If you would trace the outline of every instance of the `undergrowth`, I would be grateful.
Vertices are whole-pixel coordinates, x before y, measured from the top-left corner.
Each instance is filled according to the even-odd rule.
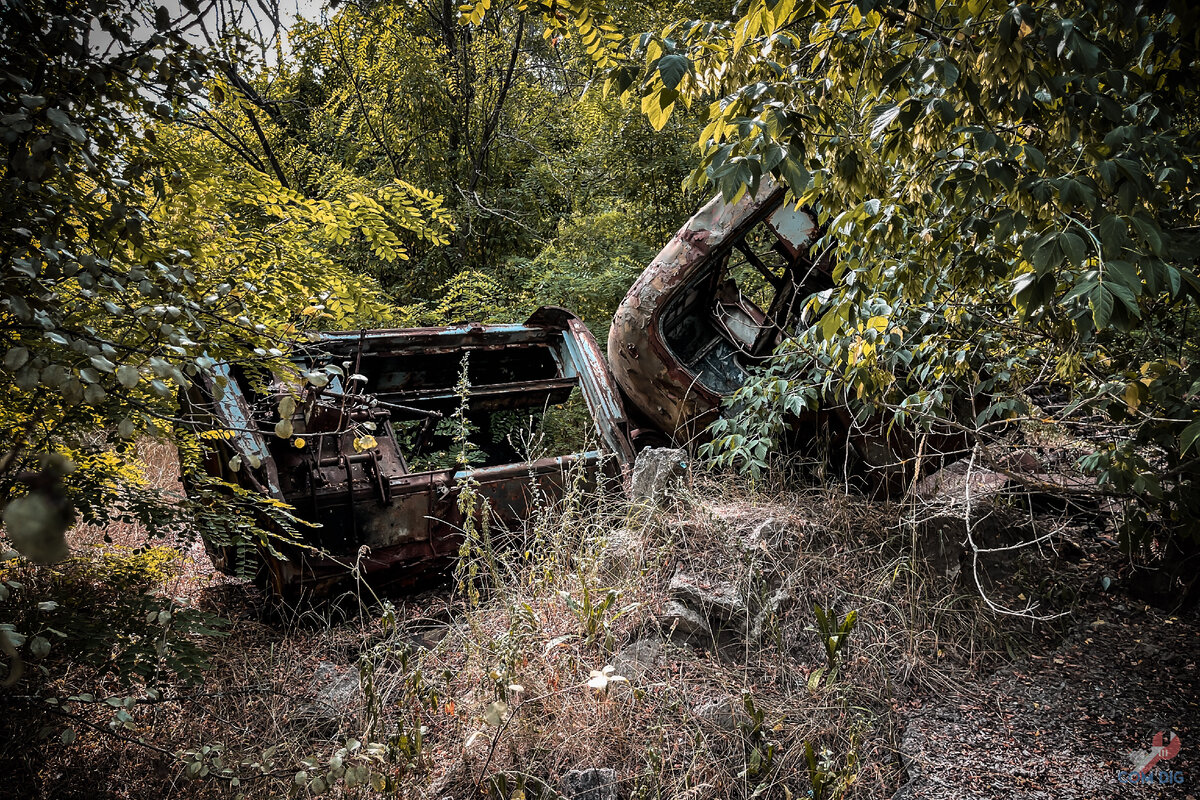
[[[947,690],[1002,648],[1001,630],[967,593],[916,565],[899,510],[822,488],[747,487],[731,479],[700,476],[671,513],[638,508],[599,492],[577,473],[557,503],[540,493],[523,529],[495,536],[486,514],[476,516],[452,586],[409,597],[377,598],[364,587],[351,600],[279,607],[265,616],[255,590],[234,584],[201,592],[198,603],[230,619],[229,636],[215,643],[209,668],[190,685],[181,679],[159,696],[131,705],[119,740],[105,735],[111,709],[76,708],[98,731],[76,723],[79,739],[59,749],[36,745],[38,735],[57,742],[65,724],[50,717],[26,734],[37,757],[25,761],[48,797],[85,796],[80,774],[103,776],[85,790],[139,797],[305,796],[333,792],[347,796],[554,798],[567,771],[592,767],[613,769],[621,798],[888,797],[900,783],[895,715],[917,692]],[[687,637],[668,622],[673,579],[683,574],[700,587],[725,588],[746,606],[742,622]],[[817,608],[831,611],[822,629]]]

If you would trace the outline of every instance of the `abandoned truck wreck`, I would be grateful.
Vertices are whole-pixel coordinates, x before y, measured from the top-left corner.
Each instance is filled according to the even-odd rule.
[[[662,442],[688,447],[703,440],[724,403],[800,324],[817,322],[803,317],[807,298],[833,286],[834,259],[813,249],[822,232],[813,212],[786,202],[786,189],[765,177],[754,194],[748,191],[733,204],[716,197],[689,219],[636,281],[616,311],[608,340],[609,365],[626,401],[635,449]],[[915,444],[907,431],[885,428],[880,419],[856,421],[840,403],[788,417],[791,449],[811,447],[816,436],[826,439],[820,449],[853,452],[853,462],[869,471],[875,488],[887,491],[889,484],[904,484]],[[948,437],[930,439],[929,448],[945,452],[954,445]]]
[[[463,516],[457,504],[461,482],[472,478],[498,523],[513,525],[528,517],[535,497],[555,499],[574,473],[590,481],[623,479],[638,449],[659,444],[693,445],[717,417],[722,403],[799,323],[804,302],[813,293],[832,286],[831,263],[809,252],[820,234],[813,214],[785,202],[785,189],[764,178],[757,191],[728,204],[718,196],[694,215],[642,273],[618,308],[609,334],[607,363],[589,329],[573,313],[554,307],[541,308],[525,323],[329,333],[312,345],[298,346],[291,359],[296,374],[328,374],[327,385],[219,366],[221,388],[201,381],[191,389],[192,408],[203,409],[197,427],[227,432],[228,437],[205,440],[207,473],[291,505],[301,519],[319,526],[302,532],[309,548],[291,548],[282,560],[262,549],[264,567],[275,587],[321,585],[345,576],[347,563],[369,573],[400,565],[415,575],[421,565],[447,562],[459,546]],[[844,412],[832,409],[792,421],[797,431],[819,423],[865,463],[876,467],[896,463],[909,444],[853,423]],[[545,421],[573,402],[574,415],[565,426],[590,435],[572,447],[558,440],[554,453],[531,445],[545,440]],[[233,570],[234,552],[209,542],[216,563]],[[469,387],[455,390],[465,362]],[[464,447],[472,452],[462,470],[456,455]]]
[[[297,517],[320,526],[301,531],[312,548],[283,548],[286,560],[261,552],[265,575],[276,590],[299,585],[316,589],[344,578],[350,564],[369,574],[402,565],[415,575],[420,567],[445,563],[457,549],[463,516],[458,507],[459,487],[469,476],[499,522],[514,524],[528,515],[536,491],[549,500],[561,493],[568,480],[619,478],[633,457],[621,399],[593,335],[573,313],[545,306],[523,324],[495,325],[468,324],[434,328],[375,330],[323,334],[318,342],[297,349],[291,358],[297,372],[330,376],[325,387],[275,374],[265,377],[219,364],[216,382],[198,382],[190,391],[191,408],[205,410],[196,426],[228,434],[204,439],[206,472],[295,507]],[[592,421],[591,431],[581,431],[579,451],[546,453],[546,436],[538,427],[552,412],[566,408],[578,412],[568,421],[580,428],[579,411]],[[206,541],[216,566],[230,572],[236,568],[233,548]],[[473,452],[468,471],[457,465],[457,453],[464,446]],[[469,391],[456,391],[465,360]],[[454,438],[465,429],[468,441]]]
[[[637,444],[667,440],[683,445],[694,441],[718,415],[721,402],[743,384],[751,368],[768,357],[793,325],[808,294],[832,286],[828,263],[808,256],[819,229],[811,213],[785,203],[785,189],[764,178],[756,194],[746,193],[737,203],[726,203],[719,195],[694,215],[664,248],[634,284],[616,311],[608,342],[609,363],[638,423],[631,434]]]

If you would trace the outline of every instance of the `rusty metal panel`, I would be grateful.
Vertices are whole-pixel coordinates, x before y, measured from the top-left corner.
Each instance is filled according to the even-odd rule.
[[[219,426],[229,433],[228,444],[241,459],[248,476],[259,474],[263,477],[268,494],[275,499],[283,499],[277,471],[263,434],[254,424],[250,408],[233,375],[230,366],[225,363],[217,363],[208,374],[200,373],[208,397],[214,397],[214,415]],[[217,385],[219,379],[224,379],[224,387]]]
[[[462,519],[457,504],[459,484],[471,478],[498,523],[517,524],[529,513],[534,481],[551,499],[568,484],[570,470],[583,470],[589,481],[601,480],[600,472],[620,475],[634,458],[621,396],[590,331],[571,312],[547,306],[520,325],[466,324],[433,328],[358,331],[327,334],[314,344],[297,346],[291,359],[302,372],[332,367],[337,374],[326,387],[300,387],[279,378],[264,393],[225,364],[216,369],[228,382],[222,393],[210,380],[194,387],[200,426],[231,430],[228,445],[259,466],[228,476],[247,487],[290,503],[300,517],[319,526],[305,536],[314,549],[289,549],[286,562],[262,555],[277,587],[300,584],[318,587],[339,579],[351,562],[368,571],[416,569],[456,552]],[[569,399],[577,389],[594,425],[601,450],[556,454],[530,462],[521,458],[510,435],[496,427],[528,414],[531,421]],[[466,471],[435,462],[448,458],[446,422],[461,405],[480,464]],[[274,435],[280,398],[295,398],[288,439]],[[468,358],[471,387],[464,402],[455,390],[463,358]],[[209,471],[223,472],[219,459],[209,459]]]
[[[765,178],[754,195],[748,193],[731,205],[716,197],[694,215],[662,250],[629,291],[615,314],[608,341],[609,366],[624,396],[641,418],[644,428],[663,433],[680,444],[694,440],[716,418],[721,401],[745,379],[745,369],[736,356],[744,350],[728,322],[722,324],[716,309],[723,271],[731,253],[754,227],[775,213],[774,227],[767,225],[786,246],[796,267],[808,254],[795,246],[804,244],[805,218],[816,228],[806,211],[780,213],[786,190]],[[687,323],[714,328],[713,337],[728,340],[728,352],[711,353],[710,364],[691,363],[668,344],[671,329]],[[763,311],[744,306],[741,322],[761,318]],[[778,320],[781,329],[791,320]]]

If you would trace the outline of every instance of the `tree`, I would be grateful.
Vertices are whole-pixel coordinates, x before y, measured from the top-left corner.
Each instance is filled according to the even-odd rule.
[[[407,307],[396,324],[454,321],[436,314],[447,292],[490,298],[484,318],[521,314],[525,272],[512,264],[533,257],[557,235],[562,222],[620,211],[657,240],[669,236],[689,210],[691,199],[680,190],[680,180],[691,169],[697,120],[681,115],[667,132],[657,136],[637,110],[600,92],[600,67],[575,35],[583,21],[544,15],[527,4],[496,4],[466,16],[440,2],[408,4],[350,4],[326,10],[318,21],[298,21],[289,33],[290,54],[273,62],[220,67],[210,84],[208,102],[175,122],[173,137],[181,146],[204,151],[208,164],[225,162],[314,200],[334,200],[399,184],[425,189],[445,202],[419,211],[432,220],[453,220],[454,233],[429,237],[416,230],[400,237],[406,259],[382,260],[360,236],[331,247],[330,256],[355,272],[377,278],[391,298]],[[621,10],[636,24],[658,22],[660,13],[640,3]],[[235,47],[214,41],[228,62],[234,61]]]
[[[1159,588],[1174,595],[1194,587],[1200,532],[1200,373],[1192,318],[1200,286],[1197,272],[1196,9],[1183,2],[1014,3],[1006,0],[809,2],[755,0],[731,21],[682,21],[637,40],[636,61],[614,69],[611,84],[639,97],[650,120],[659,126],[681,103],[708,102],[708,123],[700,139],[703,157],[692,182],[715,184],[732,200],[770,174],[788,185],[795,201],[816,208],[828,234],[817,246],[837,261],[835,290],[810,299],[814,321],[782,347],[767,374],[746,386],[733,405],[746,411],[731,424],[755,444],[776,434],[784,414],[818,402],[846,404],[863,420],[882,417],[922,429],[968,432],[980,454],[998,467],[997,433],[1013,420],[1034,421],[1092,447],[1078,465],[1097,479],[1095,493],[1129,498],[1121,528],[1126,545],[1165,556],[1170,576]],[[730,434],[720,436],[714,449],[727,463],[745,457]],[[955,398],[977,401],[968,415]]]
[[[332,248],[359,236],[380,260],[403,257],[403,234],[438,239],[445,224],[437,198],[400,182],[325,198],[306,197],[271,171],[242,172],[230,167],[223,151],[177,134],[181,122],[204,112],[203,91],[227,66],[191,42],[187,31],[205,23],[207,10],[193,6],[179,17],[139,0],[31,1],[6,4],[0,12],[3,98],[0,128],[6,150],[0,236],[0,351],[0,504],[3,508],[6,562],[24,556],[0,576],[0,647],[8,669],[2,680],[40,685],[39,671],[24,669],[26,662],[66,664],[59,651],[116,674],[124,686],[153,692],[164,679],[197,677],[203,653],[189,637],[212,630],[207,618],[144,591],[143,582],[97,598],[80,588],[99,580],[84,559],[53,572],[28,566],[62,561],[68,554],[63,535],[71,524],[137,517],[158,534],[178,531],[259,546],[294,529],[288,511],[268,499],[215,480],[186,499],[146,489],[126,460],[138,435],[170,438],[191,413],[180,393],[202,374],[222,385],[217,362],[250,363],[288,373],[287,349],[310,328],[374,323],[388,313],[377,286],[330,257]],[[179,442],[185,469],[196,466],[198,444],[182,436]]]

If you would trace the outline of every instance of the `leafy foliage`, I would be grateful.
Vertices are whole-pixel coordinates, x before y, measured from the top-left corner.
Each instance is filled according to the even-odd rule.
[[[204,21],[138,2],[88,0],[66,7],[38,2],[6,5],[0,13],[1,51],[6,65],[0,130],[7,147],[0,241],[4,272],[0,287],[0,345],[5,353],[0,378],[0,493],[7,542],[36,564],[59,562],[69,555],[63,536],[72,523],[137,519],[156,534],[201,534],[218,544],[262,548],[294,532],[293,519],[279,504],[220,481],[197,479],[189,499],[147,488],[127,461],[133,439],[145,434],[165,439],[190,410],[180,394],[201,374],[223,382],[212,370],[219,361],[285,366],[288,346],[311,327],[367,324],[386,310],[377,287],[332,258],[333,249],[357,236],[381,260],[404,258],[402,235],[442,242],[446,220],[437,198],[402,181],[321,198],[304,197],[273,175],[239,173],[211,143],[179,134],[180,126],[206,111],[199,94],[221,65],[189,42],[184,29]],[[76,558],[53,570],[13,567],[0,580],[5,619],[0,629],[9,685],[21,678],[52,701],[57,688],[25,665],[61,669],[86,663],[118,691],[157,692],[162,682],[195,680],[204,664],[198,637],[213,634],[212,620],[129,580],[122,564]],[[184,468],[194,468],[200,455],[195,441],[179,440]]]
[[[835,262],[836,289],[811,299],[807,326],[785,344],[768,373],[742,390],[734,404],[748,413],[717,444],[746,461],[777,433],[782,415],[824,403],[847,404],[861,424],[880,417],[929,431],[968,432],[986,449],[1006,420],[1033,417],[1095,447],[1079,465],[1096,476],[1100,490],[1134,498],[1123,527],[1130,546],[1194,547],[1198,539],[1197,362],[1190,318],[1200,290],[1196,267],[1195,9],[1184,3],[1015,3],[985,0],[917,4],[865,1],[843,4],[754,0],[733,21],[682,21],[638,40],[638,63],[613,71],[614,87],[640,96],[647,115],[656,124],[679,103],[700,100],[710,103],[694,183],[712,182],[731,200],[771,175],[788,186],[797,202],[815,207],[828,233],[817,249]]]
[[[831,608],[828,612],[819,604],[814,604],[813,610],[817,628],[826,656],[829,669],[835,669],[840,652],[845,649],[849,642],[849,636],[858,623],[858,610],[850,610],[840,622],[837,615]]]

